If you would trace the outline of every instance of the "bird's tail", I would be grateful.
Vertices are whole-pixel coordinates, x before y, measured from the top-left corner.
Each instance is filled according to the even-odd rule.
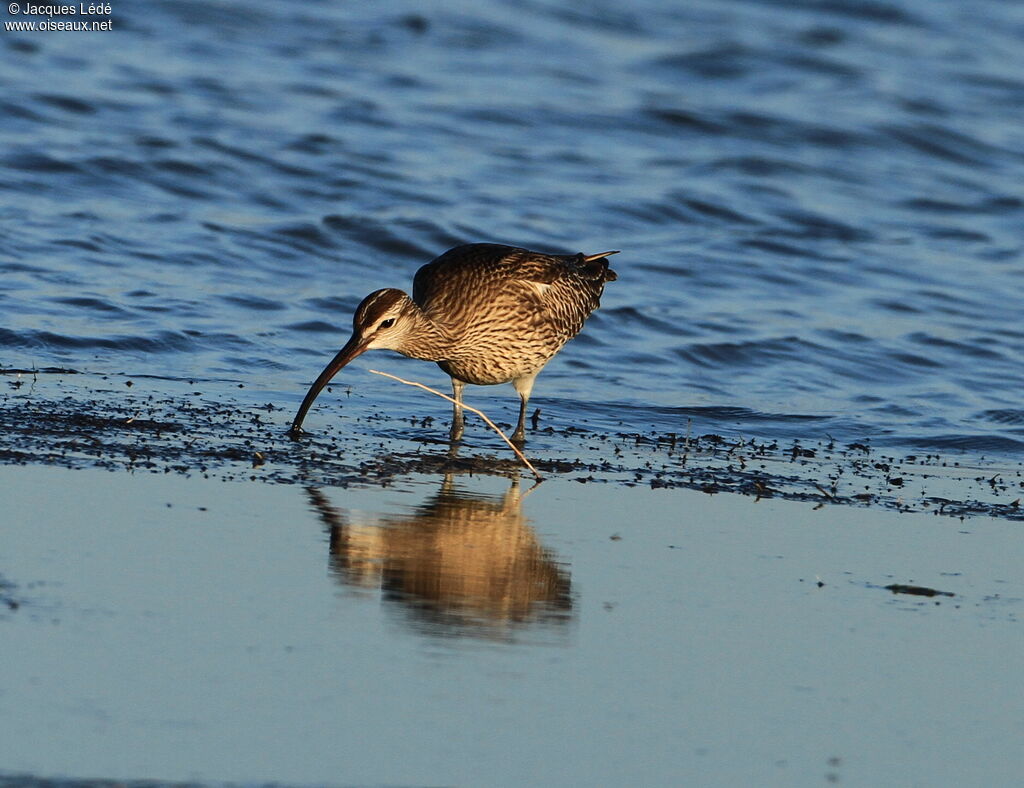
[[[590,255],[581,255],[582,259],[585,264],[584,269],[590,276],[587,278],[600,279],[605,282],[615,281],[618,278],[616,272],[609,268],[606,258],[614,254],[618,254],[620,250],[613,250]],[[590,265],[593,263],[597,263],[597,265]]]

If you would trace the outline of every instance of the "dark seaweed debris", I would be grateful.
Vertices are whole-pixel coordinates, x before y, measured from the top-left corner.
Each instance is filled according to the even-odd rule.
[[[17,610],[21,607],[22,601],[15,595],[16,589],[16,585],[8,581],[0,574],[0,611],[13,611]]]
[[[294,440],[286,434],[291,409],[239,399],[228,393],[215,400],[196,390],[195,382],[150,379],[132,388],[123,385],[126,379],[38,370],[28,385],[0,394],[0,464],[45,464],[71,468],[100,467],[115,471],[167,473],[290,484],[388,486],[414,474],[470,473],[510,475],[523,468],[489,432],[475,432],[468,443],[454,449],[443,439],[446,429],[431,419],[382,413],[331,419],[323,429]],[[546,426],[529,438],[527,454],[543,475],[568,477],[580,483],[607,483],[663,489],[684,489],[809,502],[821,507],[837,504],[922,512],[964,518],[977,514],[1024,521],[1020,500],[1024,490],[1021,467],[996,466],[962,455],[888,455],[863,441],[842,445],[827,437],[813,445],[709,434],[682,437],[681,433],[602,432],[571,425],[560,428]],[[221,383],[210,383],[211,390],[234,391]]]
[[[913,585],[897,584],[892,584],[884,587],[894,594],[903,594],[930,597],[941,596],[954,597],[955,593],[942,591],[927,587]]]

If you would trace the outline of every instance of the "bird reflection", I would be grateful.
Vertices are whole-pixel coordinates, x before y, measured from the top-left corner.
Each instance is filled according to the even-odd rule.
[[[512,638],[526,630],[561,630],[571,620],[572,604],[569,573],[539,541],[522,512],[522,495],[517,479],[502,497],[461,490],[451,474],[446,475],[440,490],[406,515],[365,516],[333,507],[322,489],[306,487],[310,502],[328,529],[330,540],[330,567],[339,583],[350,589],[382,589],[386,601],[394,604],[410,627],[435,635],[457,637]]]

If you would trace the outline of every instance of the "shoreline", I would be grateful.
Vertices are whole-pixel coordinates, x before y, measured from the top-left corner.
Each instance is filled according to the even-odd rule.
[[[323,428],[294,439],[287,434],[290,412],[270,403],[258,406],[216,391],[224,400],[213,402],[187,382],[160,381],[161,388],[143,392],[125,375],[94,375],[55,367],[31,371],[32,382],[6,379],[12,388],[0,398],[0,464],[37,464],[73,468],[97,467],[115,471],[201,475],[222,480],[334,486],[392,486],[412,474],[462,473],[507,476],[528,471],[496,438],[482,427],[455,449],[445,440],[443,419],[401,417],[379,412],[334,418]],[[967,455],[896,455],[863,443],[780,441],[706,434],[691,437],[669,432],[599,431],[585,428],[544,426],[527,440],[526,455],[546,478],[657,489],[685,489],[833,505],[868,507],[964,518],[977,515],[1024,521],[1024,464]],[[30,371],[5,369],[1,378]]]

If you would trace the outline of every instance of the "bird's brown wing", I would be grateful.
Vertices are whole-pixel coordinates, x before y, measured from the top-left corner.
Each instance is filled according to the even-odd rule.
[[[537,291],[544,292],[544,287],[566,279],[577,278],[601,285],[606,281],[612,281],[617,277],[608,267],[606,257],[617,252],[606,252],[595,255],[547,255],[512,246],[479,243],[455,247],[421,268],[415,276],[413,286],[413,301],[425,308],[439,299],[443,300],[455,292],[471,292],[483,288],[497,289],[515,280],[541,286]]]

